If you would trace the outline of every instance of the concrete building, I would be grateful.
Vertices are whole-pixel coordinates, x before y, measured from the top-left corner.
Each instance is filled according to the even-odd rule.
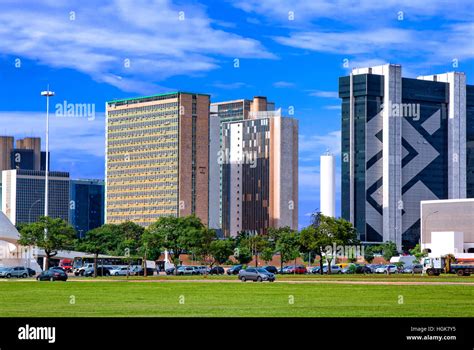
[[[104,224],[105,208],[105,185],[103,180],[93,180],[79,179],[79,180],[70,180],[69,222],[75,229],[79,237],[84,237],[87,232]]]
[[[336,181],[335,162],[335,157],[328,153],[320,157],[320,211],[323,215],[332,217],[336,217],[336,189],[335,185]]]
[[[209,95],[179,92],[112,101],[106,103],[106,223],[119,223],[129,220],[146,227],[157,220],[161,216],[182,216],[196,214],[206,226],[208,222],[209,150]]]
[[[257,97],[253,102],[254,109],[249,112],[245,119],[221,123],[222,135],[219,163],[221,170],[221,211],[222,215],[221,222],[224,236],[235,236],[240,232],[245,232],[253,234],[264,234],[269,227],[279,227],[288,226],[294,229],[298,228],[298,124],[296,119],[281,116],[281,111],[265,111],[268,106],[265,98]]]
[[[262,96],[255,96],[252,100],[242,99],[212,103],[210,109],[211,114],[210,123],[210,147],[209,152],[210,156],[209,161],[209,190],[209,226],[221,233],[222,223],[222,164],[220,155],[220,151],[222,142],[222,123],[249,119],[252,112],[254,116],[256,112],[275,111],[275,103],[268,101],[266,97]]]
[[[425,200],[460,198],[474,195],[474,86],[466,85],[465,74],[455,72],[414,79],[402,78],[402,66],[388,64],[369,68],[354,69],[349,76],[341,77],[339,81],[339,95],[342,100],[342,216],[354,224],[362,241],[369,242],[394,241],[399,249],[413,247],[420,239],[420,201]]]
[[[45,171],[24,170],[18,169],[16,170],[6,170],[2,172],[2,211],[14,225],[34,222],[44,215],[45,179]],[[60,218],[68,222],[69,209],[69,173],[65,172],[54,172],[49,172],[49,216],[53,218]]]
[[[421,214],[421,236],[420,241],[422,249],[426,249],[434,255],[456,254],[456,256],[461,257],[465,254],[469,254],[474,258],[474,199],[451,199],[449,200],[442,200],[422,201],[420,206]]]

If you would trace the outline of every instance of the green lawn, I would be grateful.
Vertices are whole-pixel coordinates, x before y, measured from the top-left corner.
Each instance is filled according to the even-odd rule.
[[[220,316],[233,317],[238,316],[261,317],[280,316],[313,317],[324,316],[331,317],[352,316],[356,317],[387,316],[439,317],[443,316],[474,317],[474,286],[456,285],[362,285],[259,283],[180,282],[174,283],[144,282],[65,282],[8,281],[0,283],[0,317],[81,316],[162,316],[166,317],[179,316]],[[75,305],[69,302],[75,297]],[[402,297],[404,303],[399,303]]]

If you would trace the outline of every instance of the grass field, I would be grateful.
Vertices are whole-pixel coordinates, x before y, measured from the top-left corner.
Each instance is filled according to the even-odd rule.
[[[0,282],[0,317],[65,317],[69,316],[100,317],[154,316],[171,317],[181,316],[188,317],[194,316],[209,317],[215,316],[236,317],[341,317],[345,316],[360,317],[380,316],[447,317],[474,317],[474,286],[458,285],[365,285],[313,283],[304,284],[282,283],[221,283],[210,280],[206,283],[177,281],[169,283],[157,282],[129,282],[118,280],[108,282],[88,279],[89,281],[62,282],[10,281]]]

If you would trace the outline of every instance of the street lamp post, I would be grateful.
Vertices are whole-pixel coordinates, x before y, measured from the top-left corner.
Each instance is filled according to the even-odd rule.
[[[34,206],[42,200],[39,199],[35,201],[31,206],[29,210],[28,221],[29,224],[31,224],[31,211]]]
[[[49,202],[48,204],[49,186],[49,98],[54,96],[54,92],[49,90],[49,84],[47,90],[41,92],[41,96],[46,96],[46,134],[45,143],[46,147],[45,152],[46,152],[45,177],[45,201],[44,216],[48,218],[48,208]],[[46,268],[46,256],[43,262],[43,270],[47,269]],[[45,227],[45,240],[47,237],[48,232],[47,227]]]

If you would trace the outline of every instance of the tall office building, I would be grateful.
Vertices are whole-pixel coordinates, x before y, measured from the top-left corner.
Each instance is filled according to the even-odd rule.
[[[105,185],[103,180],[88,179],[70,180],[69,222],[75,229],[79,238],[84,237],[87,232],[104,224],[105,192]]]
[[[275,111],[275,103],[268,101],[266,97],[262,96],[255,96],[252,100],[242,99],[212,103],[210,109],[211,113],[210,124],[210,148],[209,152],[210,156],[209,160],[210,164],[209,169],[209,227],[214,228],[221,233],[222,223],[222,166],[221,157],[219,156],[222,142],[222,123],[226,122],[246,120],[250,118],[250,113],[271,111]],[[216,191],[217,187],[220,190]]]
[[[44,216],[45,178],[45,171],[23,170],[19,169],[17,170],[3,170],[2,175],[2,211],[9,219],[13,224],[30,223],[37,221],[39,217]],[[54,172],[49,172],[49,216],[53,218],[60,218],[68,222],[69,210],[69,173],[65,172]]]
[[[206,226],[208,222],[209,142],[209,95],[179,92],[112,101],[106,103],[106,223],[119,223],[130,220],[146,227],[162,216],[183,216],[195,214]]]
[[[235,236],[240,232],[246,232],[252,234],[265,234],[269,227],[281,227],[288,226],[297,230],[298,222],[298,125],[295,119],[281,116],[281,111],[269,111],[266,98],[256,97],[249,112],[242,120],[226,121],[221,124],[221,146],[219,152],[218,162],[220,166],[221,210],[221,226],[225,236]]]
[[[466,85],[465,74],[455,72],[412,79],[402,77],[402,66],[388,64],[370,68],[354,69],[349,76],[341,77],[339,81],[339,95],[342,100],[342,216],[354,224],[362,241],[369,242],[394,241],[399,249],[408,249],[417,244],[420,236],[420,201],[425,200],[463,198],[474,195],[474,86]]]

